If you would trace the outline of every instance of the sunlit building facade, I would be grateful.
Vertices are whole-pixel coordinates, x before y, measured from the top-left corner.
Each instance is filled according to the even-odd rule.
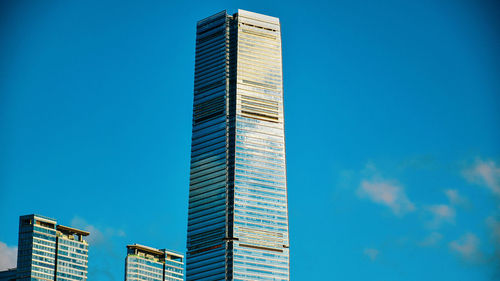
[[[24,281],[54,280],[59,281],[83,281],[87,280],[88,268],[88,244],[84,237],[89,235],[88,232],[61,225],[57,225],[57,220],[39,215],[27,215],[20,217],[18,250],[17,269],[17,280]]]
[[[137,244],[127,245],[127,253],[125,271],[125,281],[184,281],[184,256],[178,253],[169,250],[157,249]]]
[[[57,250],[56,259],[56,281],[82,280],[87,280],[88,268],[88,242],[82,238],[85,236],[89,236],[89,232],[84,231],[77,229],[60,225],[57,225],[57,235],[56,246]]]
[[[186,268],[186,280],[289,280],[289,247],[285,150],[280,22],[278,18],[241,10],[230,16],[224,11],[197,22],[193,118]]]

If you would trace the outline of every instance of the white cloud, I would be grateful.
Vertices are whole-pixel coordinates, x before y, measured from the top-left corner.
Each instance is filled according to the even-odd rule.
[[[0,241],[0,271],[2,270],[6,270],[11,268],[15,268],[17,263],[17,246],[15,246],[9,247],[7,244]]]
[[[371,248],[365,248],[363,252],[364,254],[365,255],[369,257],[372,261],[376,260],[377,256],[379,255],[379,251],[377,249]]]
[[[491,216],[486,219],[486,223],[488,226],[490,230],[491,237],[491,241],[493,245],[493,258],[492,260],[496,269],[496,273],[499,278],[500,276],[500,222],[499,218],[496,218],[492,216]]]
[[[489,228],[490,228],[492,239],[496,245],[500,245],[500,221],[494,217],[492,216],[491,216],[486,219],[486,222]]]
[[[367,197],[372,201],[379,204],[389,207],[395,215],[401,216],[416,209],[414,205],[408,198],[402,186],[390,181],[384,180],[374,180],[370,181],[366,180],[363,180],[360,185],[357,192],[358,196],[363,198]]]
[[[99,244],[104,242],[105,241],[105,237],[103,233],[97,228],[93,225],[88,224],[85,220],[79,217],[74,217],[71,222],[72,227],[80,228],[84,230],[89,232],[90,234],[87,239],[90,244]]]
[[[109,225],[97,224],[91,224],[81,217],[75,216],[71,222],[71,226],[88,231],[90,234],[87,239],[92,250],[89,254],[92,256],[88,259],[93,261],[93,266],[89,266],[89,280],[117,280],[112,269],[114,264],[123,257],[123,246],[126,242],[122,238],[126,236],[126,233],[122,230]]]
[[[471,233],[467,233],[458,239],[459,240],[451,241],[449,244],[450,249],[454,252],[458,254],[464,261],[473,262],[477,262],[482,259],[482,255],[479,249],[480,240],[477,236]]]
[[[464,205],[469,205],[469,202],[467,198],[459,194],[458,190],[454,189],[446,189],[444,192],[447,197],[449,201],[452,205],[461,205],[466,206]]]
[[[437,232],[431,232],[424,240],[419,243],[420,246],[425,247],[429,247],[437,245],[441,240],[442,240],[443,236],[441,233]]]
[[[455,222],[456,213],[454,208],[448,205],[442,204],[436,204],[438,205],[434,205],[428,206],[426,208],[427,212],[431,215],[431,219],[428,223],[428,227],[435,228],[440,227],[443,223],[447,223],[454,224]]]
[[[463,171],[463,175],[469,182],[485,186],[492,191],[496,195],[500,196],[500,169],[493,160],[489,160],[485,161],[478,159],[475,164],[471,167]]]
[[[124,231],[120,229],[116,229],[111,227],[99,228],[86,222],[85,220],[77,216],[72,219],[71,224],[73,227],[80,228],[84,230],[89,232],[90,234],[87,240],[90,244],[97,245],[101,244],[106,243],[108,239],[114,236],[122,237],[126,236]]]

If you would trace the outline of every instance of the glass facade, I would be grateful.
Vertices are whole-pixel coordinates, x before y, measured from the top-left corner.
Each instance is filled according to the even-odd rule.
[[[83,281],[87,280],[88,243],[82,237],[90,234],[87,232],[57,224],[56,220],[38,215],[27,215],[20,217],[17,270],[17,280],[26,281],[51,280],[70,281],[74,280]]]
[[[183,267],[183,255],[167,250],[161,250],[135,244],[127,246],[127,251],[125,275],[125,281],[139,281],[143,280],[150,281],[180,281],[184,280]]]
[[[231,16],[224,11],[198,22],[197,27],[192,139],[186,266],[186,280],[289,280],[289,252],[286,171],[283,106],[281,47],[281,40],[279,19],[242,10]]]
[[[14,267],[13,269],[3,270],[5,271],[0,271],[0,281],[15,281],[16,279],[17,270]]]
[[[88,264],[88,245],[87,241],[83,240],[81,236],[88,235],[88,233],[71,228],[58,225],[57,228],[57,245],[56,268],[56,281],[63,281],[78,280],[82,281],[87,280]]]

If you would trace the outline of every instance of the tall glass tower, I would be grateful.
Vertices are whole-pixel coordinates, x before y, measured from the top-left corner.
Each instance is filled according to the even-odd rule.
[[[289,248],[283,98],[280,24],[278,18],[241,10],[231,16],[224,11],[197,22],[193,118],[186,266],[186,280],[289,280]]]

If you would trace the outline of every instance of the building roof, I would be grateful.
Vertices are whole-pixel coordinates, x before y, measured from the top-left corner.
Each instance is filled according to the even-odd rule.
[[[176,251],[170,250],[165,250],[165,253],[168,255],[180,258],[184,258],[184,255]]]
[[[139,250],[153,254],[158,255],[162,255],[165,253],[162,251],[161,250],[146,246],[137,244],[133,244],[131,245],[127,245],[127,248],[130,249],[135,249]]]
[[[69,227],[61,225],[57,225],[57,230],[69,232],[75,234],[81,235],[84,236],[88,236],[90,233],[86,231],[81,230]]]
[[[20,216],[21,219],[34,218],[36,218],[40,220],[45,221],[52,223],[57,223],[57,221],[56,219],[41,215],[37,214],[30,214],[26,215]]]

